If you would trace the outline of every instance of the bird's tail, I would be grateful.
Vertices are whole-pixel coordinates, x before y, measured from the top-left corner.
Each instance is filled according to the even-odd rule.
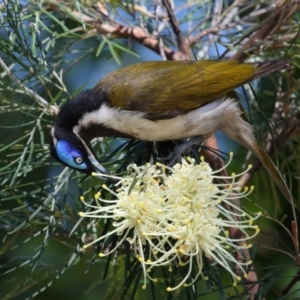
[[[284,59],[278,60],[264,62],[260,62],[255,64],[256,68],[256,71],[251,80],[257,79],[267,75],[277,70],[279,71],[282,70],[287,70],[292,69],[292,65],[291,67],[290,64],[291,60],[288,58]]]
[[[285,180],[280,172],[272,161],[270,157],[258,143],[259,142],[255,141],[254,148],[252,149],[251,150],[254,155],[258,158],[264,167],[268,172],[274,181],[280,189],[288,201],[291,203],[293,202],[293,197],[285,181]]]
[[[225,121],[223,125],[220,128],[225,134],[245,147],[251,151],[260,161],[275,182],[289,202],[293,202],[293,198],[289,189],[283,177],[269,156],[259,144],[256,139],[253,133],[253,127],[249,122],[246,116],[243,108],[240,103],[237,99],[236,93],[231,93],[232,100],[226,100],[229,101],[234,101],[231,103],[235,103],[235,106],[229,106],[233,109],[232,113],[228,112],[230,118],[230,122]]]

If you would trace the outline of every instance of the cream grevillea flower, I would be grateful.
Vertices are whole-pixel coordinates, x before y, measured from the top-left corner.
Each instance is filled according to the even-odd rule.
[[[233,253],[252,246],[247,242],[259,232],[259,227],[252,222],[260,216],[260,212],[252,216],[241,209],[235,200],[248,196],[254,188],[239,190],[238,178],[244,173],[227,176],[216,176],[219,171],[213,171],[207,163],[201,157],[201,163],[196,165],[194,159],[182,159],[182,163],[176,165],[172,168],[159,164],[152,166],[148,165],[142,166],[130,165],[131,174],[124,178],[119,178],[118,189],[114,192],[104,184],[103,188],[115,196],[116,200],[106,200],[101,198],[100,191],[95,197],[97,205],[91,205],[84,202],[91,209],[87,212],[81,212],[79,216],[100,219],[112,219],[113,230],[84,246],[87,247],[96,242],[105,239],[114,233],[120,236],[118,244],[107,253],[99,253],[101,257],[113,252],[125,241],[129,242],[142,266],[144,275],[144,289],[146,285],[146,279],[157,280],[150,276],[151,269],[159,266],[188,265],[188,271],[186,275],[176,286],[167,288],[168,291],[174,290],[182,285],[187,286],[196,281],[199,276],[205,277],[202,272],[203,262],[203,255],[217,262],[231,274],[235,283],[242,279],[232,270],[232,266],[238,267],[240,273],[247,277],[245,267],[253,262],[242,262],[237,260]],[[233,227],[238,229],[242,232],[240,239],[234,239],[229,236],[228,229]],[[197,274],[190,278],[196,263]],[[230,164],[232,156],[232,152],[230,158],[225,168]],[[247,233],[249,228],[251,233]]]

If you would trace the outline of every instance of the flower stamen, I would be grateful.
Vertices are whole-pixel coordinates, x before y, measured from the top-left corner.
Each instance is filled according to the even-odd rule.
[[[85,248],[114,234],[121,235],[117,245],[106,253],[99,253],[100,257],[112,254],[123,242],[129,242],[133,247],[135,254],[143,269],[144,279],[143,288],[146,288],[146,280],[158,281],[150,276],[153,268],[160,266],[167,266],[171,273],[174,265],[187,266],[187,272],[176,286],[167,288],[167,291],[172,291],[182,286],[188,286],[192,284],[200,277],[207,279],[203,274],[203,256],[211,258],[230,273],[236,285],[242,278],[233,271],[232,265],[236,265],[243,274],[244,279],[247,275],[245,269],[252,261],[242,262],[236,259],[231,253],[248,249],[252,246],[248,241],[259,233],[259,227],[252,224],[260,217],[261,213],[251,215],[243,210],[238,204],[237,199],[246,198],[252,193],[254,186],[241,188],[238,179],[252,167],[250,166],[243,172],[238,174],[234,173],[230,176],[221,176],[217,174],[228,167],[232,160],[233,153],[230,153],[228,162],[219,170],[213,171],[202,156],[200,164],[196,164],[193,158],[182,159],[182,164],[177,164],[172,168],[161,164],[140,166],[133,164],[128,167],[131,173],[126,178],[119,178],[118,188],[115,192],[105,185],[101,187],[114,196],[117,200],[102,200],[100,192],[95,195],[96,205],[87,204],[82,196],[81,201],[91,210],[79,213],[81,217],[101,219],[113,219],[112,225],[114,229],[84,246]],[[238,238],[230,238],[228,229],[233,227],[239,229],[241,233]],[[198,269],[190,280],[195,265]],[[249,228],[252,232],[248,233]]]

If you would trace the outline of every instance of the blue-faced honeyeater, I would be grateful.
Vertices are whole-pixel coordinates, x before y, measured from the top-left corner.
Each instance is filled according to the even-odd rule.
[[[219,129],[229,137],[249,149],[263,164],[282,191],[286,197],[290,198],[290,193],[285,182],[277,169],[268,156],[257,142],[253,133],[253,127],[247,120],[238,100],[230,94],[237,87],[277,70],[289,69],[289,60],[282,60],[258,63],[242,63],[231,60],[226,61],[208,60],[206,61],[156,61],[140,63],[128,66],[115,71],[104,77],[93,89],[83,91],[62,106],[51,130],[50,147],[52,156],[61,163],[79,171],[89,174],[97,171],[108,175],[108,172],[97,159],[90,143],[91,139],[98,137],[123,137],[147,141],[181,140],[201,136],[207,139]]]

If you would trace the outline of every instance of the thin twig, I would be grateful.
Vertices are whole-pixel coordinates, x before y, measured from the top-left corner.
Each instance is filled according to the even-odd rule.
[[[288,293],[296,283],[300,281],[300,272],[299,270],[295,277],[293,277],[293,278],[289,284],[281,291],[281,296],[284,296],[288,294]]]
[[[259,45],[259,42],[266,39],[268,36],[277,32],[281,29],[282,24],[285,22],[294,14],[300,9],[300,0],[296,0],[290,3],[286,2],[287,4],[279,8],[277,7],[274,13],[270,14],[270,16],[264,23],[259,26],[256,31],[246,43],[242,47],[236,54],[231,57],[231,59],[243,61],[248,57],[250,53],[253,53],[256,45]],[[248,50],[252,48],[254,50]]]
[[[106,35],[112,35],[117,38],[123,38],[135,40],[144,46],[160,55],[162,47],[156,37],[148,34],[145,30],[140,27],[136,26],[133,27],[124,25],[115,21],[108,16],[103,14],[106,19],[105,23],[100,19],[96,19],[86,15],[81,15],[84,22],[88,24],[93,25],[96,30],[100,33]],[[177,60],[175,61],[186,59],[186,55],[185,55],[180,51],[175,51],[163,45],[163,50],[165,55],[168,60]],[[69,15],[73,15],[75,18],[79,18],[79,12],[69,10]],[[64,9],[67,10],[67,8]]]
[[[182,55],[182,60],[189,60],[190,58],[190,46],[187,39],[183,37],[182,33],[181,32],[179,24],[171,6],[169,0],[163,0],[163,3],[166,9],[169,19],[169,21],[172,27],[173,31],[177,38],[178,44],[178,48]]]

